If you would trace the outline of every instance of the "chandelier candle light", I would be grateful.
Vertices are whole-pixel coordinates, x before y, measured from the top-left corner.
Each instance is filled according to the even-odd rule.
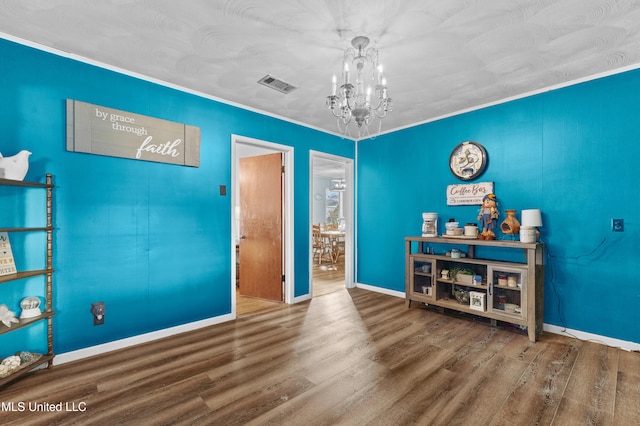
[[[386,116],[387,112],[392,110],[391,98],[388,97],[386,80],[383,76],[382,65],[378,65],[378,50],[371,47],[367,48],[370,39],[361,35],[351,41],[352,48],[348,48],[344,54],[344,66],[342,76],[342,83],[338,92],[336,74],[332,78],[331,95],[326,99],[327,106],[336,118],[339,131],[345,135],[349,135],[349,125],[353,120],[358,126],[358,137],[369,136],[368,124],[375,118],[379,120],[378,133],[381,129],[382,119]],[[350,63],[355,69],[355,85],[350,82]]]

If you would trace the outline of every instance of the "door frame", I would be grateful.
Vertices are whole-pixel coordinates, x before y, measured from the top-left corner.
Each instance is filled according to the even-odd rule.
[[[345,168],[345,185],[343,215],[345,219],[345,288],[355,288],[355,256],[354,243],[355,221],[355,205],[354,207],[355,189],[354,160],[349,158],[323,152],[319,151],[310,150],[309,165],[309,217],[308,221],[309,243],[309,286],[311,298],[313,295],[313,249],[312,244],[313,202],[313,166],[315,158],[322,158],[338,162],[343,164]]]
[[[282,216],[283,230],[283,272],[285,276],[284,285],[284,302],[291,305],[294,300],[294,252],[293,247],[294,235],[293,192],[294,172],[293,165],[294,151],[293,147],[239,135],[231,134],[231,141],[231,229],[232,229],[230,246],[231,258],[231,288],[232,304],[231,317],[236,318],[236,243],[240,233],[235,219],[239,188],[238,183],[238,164],[239,160],[238,145],[242,145],[256,150],[256,155],[279,152],[283,154],[283,162],[285,169],[282,194],[283,202]]]

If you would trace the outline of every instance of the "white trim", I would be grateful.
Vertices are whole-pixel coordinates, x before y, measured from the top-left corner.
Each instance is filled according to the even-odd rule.
[[[313,293],[313,250],[312,246],[313,242],[312,233],[313,213],[313,193],[312,189],[313,183],[313,164],[314,158],[321,158],[330,160],[343,164],[345,171],[345,178],[346,188],[344,194],[344,205],[343,214],[345,218],[345,288],[351,288],[355,287],[355,272],[354,263],[355,253],[354,246],[355,215],[354,200],[355,200],[354,159],[349,158],[310,149],[309,158],[309,230],[309,292],[312,297]]]
[[[54,365],[59,365],[133,346],[175,335],[234,320],[237,318],[234,314],[228,314],[164,329],[98,345],[56,355],[54,359]],[[633,342],[621,340],[551,325],[545,323],[543,327],[544,331],[592,342],[598,343],[628,351],[640,351],[640,344]],[[355,286],[361,289],[385,294],[396,297],[405,298],[405,293],[359,283]],[[294,304],[311,299],[308,294],[294,299]]]
[[[220,316],[193,322],[135,336],[77,350],[56,355],[53,360],[54,365],[58,365],[109,352],[149,342],[171,336],[230,321],[237,319],[235,314],[226,314]]]
[[[373,139],[382,135],[392,133],[410,128],[456,116],[517,100],[564,88],[599,79],[638,69],[640,69],[640,64],[636,64],[627,66],[577,79],[532,91],[506,98],[501,99],[476,106],[467,108],[438,116],[414,123],[386,130],[376,134],[369,138],[362,139],[362,140]]]
[[[353,248],[354,263],[353,266],[354,274],[353,276],[354,286],[357,286],[358,278],[358,243],[357,245],[358,237],[358,202],[354,201],[354,209],[353,213],[354,219],[354,227],[353,238],[354,243]],[[359,154],[358,147],[359,143],[357,140],[354,144],[354,160],[353,183],[354,188],[353,199],[358,200],[358,193],[359,183],[358,179],[359,173]]]
[[[232,314],[236,314],[236,303],[235,290],[236,286],[235,263],[236,259],[235,250],[235,236],[239,234],[236,229],[235,216],[235,203],[237,184],[237,166],[238,158],[236,146],[238,144],[254,146],[258,148],[267,149],[282,153],[285,167],[284,190],[283,198],[284,202],[283,218],[284,234],[284,250],[285,298],[284,303],[293,304],[295,292],[294,228],[294,147],[238,135],[232,133],[231,138],[231,221],[231,252],[232,271],[231,278],[232,308]]]
[[[550,333],[569,337],[584,341],[598,343],[611,347],[629,351],[640,352],[640,343],[622,340],[600,335],[585,332],[566,328],[544,323],[543,326],[543,330]],[[381,293],[388,295],[399,297],[404,299],[406,293],[382,288],[364,284],[358,283],[356,287],[369,291]]]
[[[628,351],[640,351],[640,343],[631,342],[594,334],[566,328],[544,323],[543,326],[543,330],[552,333],[578,339],[583,341],[599,343],[608,346]]]
[[[357,142],[357,138],[348,137],[343,134],[315,126],[245,105],[173,84],[128,70],[107,64],[27,40],[2,32],[0,32],[0,37],[7,40],[43,51],[122,74],[198,96],[281,120],[345,139]],[[379,136],[437,121],[447,118],[524,98],[560,89],[638,69],[640,68],[640,63],[622,67],[547,87],[491,102],[445,114],[417,122],[386,130],[361,140],[374,139]]]
[[[4,39],[39,50],[59,56],[105,69],[118,73],[184,92],[249,111],[254,112],[280,120],[288,122],[325,133],[337,136],[343,139],[355,140],[356,139],[346,137],[340,133],[331,131],[269,112],[208,94],[141,74],[78,55],[63,51],[34,42],[16,37],[6,33],[0,32],[0,38]]]
[[[356,283],[356,287],[361,289],[370,291],[384,294],[400,298],[405,299],[407,293],[398,291],[374,286],[360,283]]]
[[[299,296],[294,298],[293,300],[293,304],[294,304],[307,301],[312,299],[311,295],[309,294],[304,294],[306,295]]]

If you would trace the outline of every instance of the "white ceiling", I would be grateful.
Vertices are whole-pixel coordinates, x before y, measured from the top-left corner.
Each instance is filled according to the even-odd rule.
[[[343,51],[355,35],[369,36],[372,46],[379,49],[394,109],[383,123],[383,133],[470,109],[619,70],[635,68],[640,62],[640,1],[628,0],[207,0],[0,0],[0,36],[46,47],[67,55],[246,107],[334,133],[337,125],[325,105],[332,74],[340,74]],[[268,73],[300,88],[286,95],[256,83]]]

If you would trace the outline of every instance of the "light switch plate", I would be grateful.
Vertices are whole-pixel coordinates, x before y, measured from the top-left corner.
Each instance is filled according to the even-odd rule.
[[[614,219],[616,218],[612,219],[612,232],[623,232],[624,230],[624,219]]]

